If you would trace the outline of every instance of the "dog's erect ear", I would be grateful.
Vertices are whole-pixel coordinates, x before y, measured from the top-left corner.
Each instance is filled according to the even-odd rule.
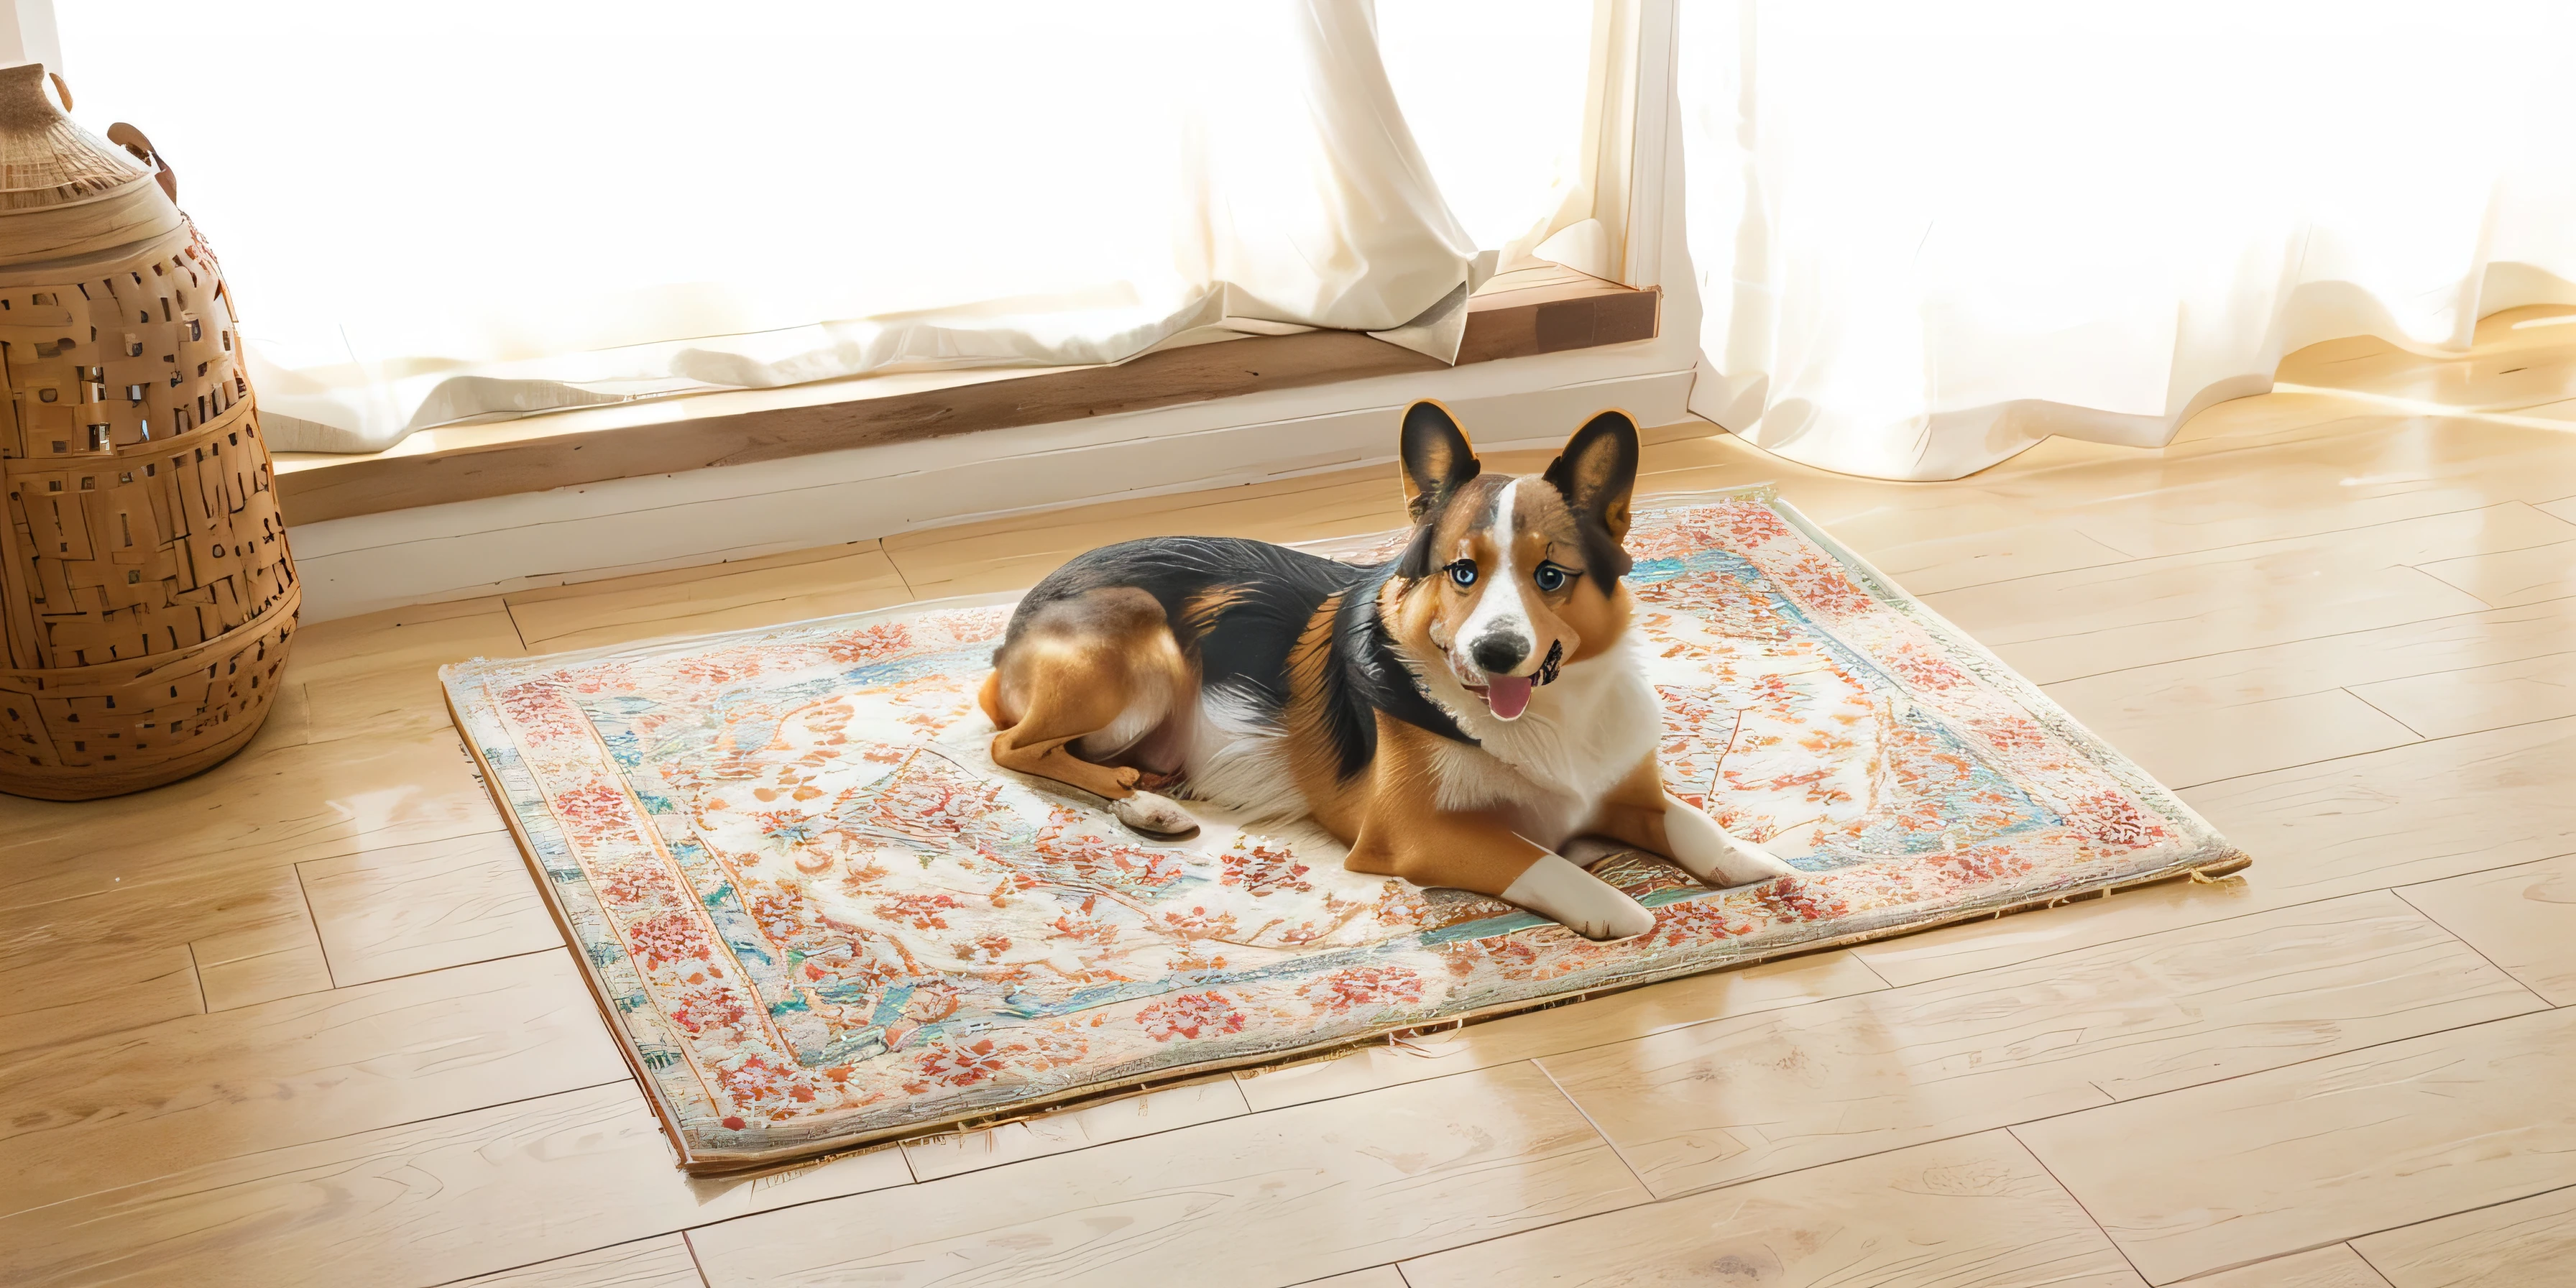
[[[1587,561],[1607,577],[1625,576],[1631,564],[1622,547],[1630,525],[1630,502],[1641,457],[1637,423],[1626,412],[1614,410],[1599,413],[1576,432],[1542,476],[1556,487],[1585,528]]]
[[[1630,522],[1629,505],[1640,460],[1639,432],[1633,419],[1625,412],[1612,410],[1599,413],[1578,430],[1547,468],[1543,477],[1556,487],[1573,509],[1602,523],[1615,540],[1624,540]]]
[[[1400,460],[1409,518],[1416,522],[1479,473],[1481,467],[1468,440],[1446,408],[1431,400],[1422,400],[1408,408],[1403,418],[1400,443]]]

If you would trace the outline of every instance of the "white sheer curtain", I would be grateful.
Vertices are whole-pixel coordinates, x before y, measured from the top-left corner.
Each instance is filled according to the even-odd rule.
[[[1591,194],[1584,178],[1587,108],[1608,88],[1593,83],[1596,5],[1577,0],[1375,0],[1378,44],[1408,126],[1426,156],[1443,194],[1477,246],[1513,259],[1562,226],[1592,216]]]
[[[2322,339],[2366,333],[2427,350],[2464,348],[2478,316],[2525,303],[2576,301],[2576,15],[2566,3],[2493,0],[2079,4],[1960,0],[1934,5],[1883,0],[1681,0],[1676,70],[1685,141],[1689,245],[1705,309],[1693,408],[1772,451],[1828,470],[1898,479],[1958,478],[2055,434],[2141,446],[2161,445],[2200,406],[2265,389],[2282,353]]]
[[[1366,0],[879,5],[783,0],[728,6],[648,0],[606,6],[461,0],[435,5],[239,0],[212,11],[176,0],[61,0],[64,70],[93,129],[120,118],[141,126],[178,168],[182,199],[227,263],[275,446],[366,451],[438,422],[710,387],[765,386],[902,369],[1112,362],[1208,326],[1308,325],[1369,331],[1452,355],[1478,248],[1444,199],[1395,102]],[[186,67],[130,56],[137,43],[167,39]]]

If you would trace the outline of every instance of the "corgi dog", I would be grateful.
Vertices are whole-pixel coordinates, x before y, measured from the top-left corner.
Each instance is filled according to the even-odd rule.
[[[1268,815],[1304,812],[1349,848],[1348,869],[1495,896],[1598,941],[1638,936],[1654,925],[1649,911],[1569,857],[1636,848],[1669,858],[1701,883],[1736,887],[1793,873],[1778,857],[1737,838],[1666,789],[1656,756],[1662,716],[1628,632],[1633,610],[1624,542],[1640,453],[1637,424],[1625,412],[1605,411],[1582,426],[1540,476],[1488,476],[1448,409],[1423,400],[1404,414],[1399,461],[1413,531],[1399,558],[1360,567],[1253,540],[1180,537],[1123,542],[1082,554],[1043,579],[1016,607],[979,700],[997,729],[990,750],[997,765],[1103,796],[1123,824],[1155,838],[1188,836],[1198,823],[1168,792]]]

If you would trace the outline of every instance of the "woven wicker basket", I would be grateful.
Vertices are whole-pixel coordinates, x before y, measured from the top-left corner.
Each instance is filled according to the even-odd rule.
[[[213,258],[154,173],[72,123],[45,96],[40,65],[0,69],[0,374],[10,406],[0,437],[8,521],[0,527],[0,792],[54,799],[84,799],[139,790],[195,773],[240,749],[266,719],[300,600],[225,286]]]

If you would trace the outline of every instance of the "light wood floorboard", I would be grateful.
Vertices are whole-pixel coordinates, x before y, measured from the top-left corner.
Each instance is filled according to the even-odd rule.
[[[297,1145],[253,1151],[0,1217],[0,1283],[35,1286],[82,1284],[345,1288],[351,1285],[433,1285],[627,1243],[759,1210],[768,1202],[799,1202],[910,1183],[898,1153],[877,1150],[769,1185],[751,1181],[691,1181],[676,1170],[658,1124],[630,1080]]]
[[[1885,984],[1848,952],[1832,952],[1707,975],[1484,1023],[1415,1036],[1333,1059],[1239,1073],[1243,1093],[1253,1110],[1264,1110],[1610,1044],[1686,1026],[1885,988]]]
[[[2308,536],[2174,555],[1927,595],[1925,601],[1985,643],[2029,678],[2044,684],[2191,657],[2478,611],[2491,606],[2416,566],[2458,553],[2517,548],[2576,538],[2576,527],[2523,504],[2507,504]]]
[[[2366,340],[2314,346],[2283,363],[2281,392],[2211,407],[2156,453],[2058,439],[1956,484],[1893,484],[1810,471],[1688,426],[1650,432],[1640,491],[1688,491],[1764,482],[2029,674],[2259,859],[2242,878],[2153,889],[1619,994],[1281,1070],[1174,1087],[1038,1119],[745,1179],[687,1180],[616,1053],[445,713],[434,676],[442,663],[646,641],[1022,587],[1082,549],[1129,537],[1197,531],[1304,542],[1396,527],[1402,498],[1386,467],[1015,516],[858,544],[375,614],[301,631],[269,722],[243,755],[195,779],[116,802],[0,805],[0,1281],[36,1285],[711,1285],[858,1281],[1212,1283],[1410,1288],[1452,1283],[2203,1284],[2218,1288],[2555,1286],[2576,1253],[2575,1009],[2576,794],[2576,329],[2523,309],[2482,322],[2474,354],[2430,360]],[[1488,468],[1536,471],[1547,452],[1511,452]]]
[[[247,1147],[291,1146],[612,1081],[626,1071],[565,948],[553,948],[532,956],[248,1005],[41,1049],[0,1065],[0,1080],[25,1107],[0,1126],[0,1212],[17,1213],[233,1156]]]
[[[452,1288],[704,1288],[704,1282],[688,1249],[683,1235],[668,1234],[648,1239],[455,1282]]]
[[[2576,1262],[2576,1186],[2458,1213],[2362,1237],[2353,1244],[2394,1288],[2549,1288],[2566,1283]]]
[[[2569,596],[2526,606],[2309,638],[2278,645],[2213,653],[2048,685],[2050,695],[2173,787],[2187,786],[2432,739],[2576,713],[2576,589]]]
[[[327,965],[318,941],[305,941],[280,949],[216,962],[198,961],[199,982],[206,1009],[211,1012],[227,1011],[281,998],[321,993],[332,987]]]
[[[2556,1006],[2576,1003],[2576,855],[2494,870],[2399,889],[2398,893]]]
[[[1308,1281],[1297,1288],[1410,1288],[1396,1266],[1388,1265]]]
[[[1244,1117],[834,1202],[705,1226],[689,1234],[701,1266],[714,1288],[854,1283],[929,1284],[970,1280],[1078,1285],[1294,1283],[1633,1204],[1647,1197],[1635,1178],[1540,1070],[1526,1063]]]
[[[2135,1288],[2144,1283],[2070,1196],[2008,1133],[1990,1132],[1877,1154],[1688,1198],[1628,1209],[1406,1262],[1401,1268],[1409,1288],[1475,1288],[1505,1284],[1545,1284],[1576,1288],[1628,1288],[1645,1285],[1760,1285],[1764,1288],[1840,1288],[1855,1284],[1922,1285],[1974,1284],[1984,1288]]]
[[[572,585],[507,595],[508,615],[531,651],[552,653],[666,636],[702,634],[886,607],[910,600],[911,594],[878,542],[766,557],[719,566],[642,575],[603,585]]]
[[[2544,1007],[2541,1000],[2393,895],[2379,892],[2131,939],[2007,968],[1685,1028],[1541,1061],[1657,1194],[1666,1196],[2070,1112]]]
[[[1229,1076],[1115,1099],[1104,1103],[991,1128],[936,1137],[904,1145],[901,1149],[915,1179],[926,1181],[1239,1116],[1251,1112],[1242,1093]]]
[[[194,961],[183,945],[114,953],[104,963],[114,969],[81,972],[42,967],[32,971],[0,974],[0,1060],[27,1051],[204,1012],[204,998]]]
[[[2188,1288],[2390,1288],[2389,1284],[2349,1244],[2338,1244],[2268,1260],[2188,1281]]]
[[[561,944],[561,935],[532,882],[526,863],[508,832],[484,833],[304,862],[296,869],[335,983],[345,986],[535,951]]]
[[[2576,1185],[2576,1103],[2562,1093],[2576,1076],[2576,1010],[2554,1009],[2386,1044],[2018,1127],[2014,1130],[2085,1206],[2150,1281],[2159,1284],[2276,1256],[2280,1251],[2353,1237]]]

